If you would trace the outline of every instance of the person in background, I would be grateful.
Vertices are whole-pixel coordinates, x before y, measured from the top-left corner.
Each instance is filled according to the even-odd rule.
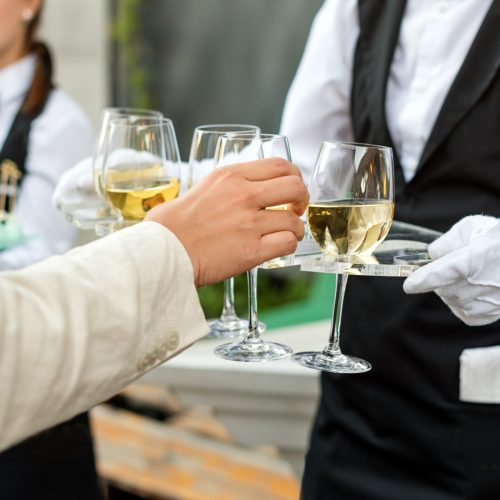
[[[0,450],[30,435],[103,401],[152,368],[180,352],[209,331],[195,288],[214,283],[243,272],[273,258],[293,253],[304,233],[304,226],[299,217],[305,210],[309,196],[298,169],[283,159],[267,159],[216,169],[180,199],[157,206],[147,214],[146,221],[74,250],[66,255],[54,257],[19,271],[0,273],[0,315],[5,319],[0,329]],[[83,498],[77,489],[53,500]],[[41,498],[37,493],[30,497],[16,494],[0,498],[29,500]],[[287,203],[293,210],[269,211],[266,207]]]
[[[322,140],[352,141],[393,147],[396,191],[395,219],[445,232],[465,215],[482,213],[500,217],[500,1],[483,0],[326,0],[315,20],[300,66],[289,92],[282,120],[282,132],[289,137],[295,160],[308,179]],[[481,357],[500,344],[500,325],[496,323],[471,328],[454,316],[435,294],[405,295],[398,278],[353,278],[347,288],[343,311],[342,351],[371,361],[373,370],[359,377],[322,373],[322,394],[306,460],[302,486],[302,499],[371,500],[480,500],[500,497],[500,464],[499,398],[476,381],[488,379],[489,358]],[[450,297],[458,304],[464,297]]]
[[[63,91],[55,87],[52,78],[52,63],[49,51],[36,37],[43,5],[43,0],[0,0],[0,163],[13,162],[21,174],[14,214],[24,234],[31,237],[28,242],[0,252],[0,270],[18,269],[54,254],[67,251],[74,242],[75,230],[51,204],[51,197],[58,180],[64,171],[81,159],[90,155],[93,147],[94,134],[88,119],[77,104]],[[97,498],[97,486],[92,443],[86,414],[0,454],[0,498],[18,499]]]
[[[76,231],[51,204],[51,197],[61,175],[70,167],[93,152],[94,131],[87,117],[75,101],[62,90],[54,86],[52,78],[52,61],[47,47],[36,39],[43,4],[42,0],[0,0],[0,163],[8,159],[15,163],[22,174],[19,184],[19,194],[14,211],[25,233],[34,237],[27,243],[0,253],[0,269],[17,269],[57,253],[62,253],[68,250],[74,242]]]

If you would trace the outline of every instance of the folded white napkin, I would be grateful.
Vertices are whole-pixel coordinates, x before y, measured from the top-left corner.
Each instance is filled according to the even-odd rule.
[[[483,403],[500,403],[500,346],[495,346],[484,348],[465,349],[460,356],[460,400],[468,402]]]

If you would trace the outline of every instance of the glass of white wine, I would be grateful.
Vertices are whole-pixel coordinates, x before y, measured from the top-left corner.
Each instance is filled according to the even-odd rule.
[[[117,222],[120,218],[119,214],[110,204],[102,188],[102,170],[104,151],[107,144],[107,137],[111,120],[120,118],[132,123],[137,119],[161,120],[164,116],[158,111],[135,108],[107,107],[101,113],[97,139],[95,144],[91,162],[91,172],[89,172],[93,177],[94,193],[85,191],[76,199],[59,207],[65,214],[69,221],[81,229],[95,229],[96,225],[103,226]]]
[[[245,124],[211,124],[209,125],[202,125],[195,128],[191,145],[189,161],[188,189],[198,182],[205,176],[214,170],[216,166],[215,157],[217,142],[219,138],[227,134],[251,134],[255,135],[260,133],[259,127]],[[248,330],[248,321],[239,317],[236,313],[234,298],[234,278],[228,278],[223,285],[223,309],[219,318],[209,320],[210,332],[209,337],[232,339],[245,335]],[[260,322],[259,327],[260,331],[265,331],[265,325]]]
[[[308,225],[311,234],[320,247],[325,259],[335,259],[348,262],[354,262],[368,258],[386,236],[391,226],[394,212],[394,182],[392,149],[388,147],[351,143],[324,142],[314,169],[309,188],[311,200],[307,210]],[[342,354],[340,347],[340,330],[343,302],[348,276],[338,273],[334,298],[330,340],[322,352],[302,352],[294,354],[292,359],[300,365],[314,369],[338,373],[361,373],[371,370],[371,364],[362,359]]]
[[[143,123],[147,121],[160,124],[164,117],[160,111],[139,108],[117,107],[108,107],[101,112],[99,130],[92,158],[93,176],[95,192],[104,200],[107,201],[102,185],[102,176],[104,155],[107,147],[109,131],[111,122],[120,120],[124,123],[128,123],[132,125],[139,120]]]
[[[293,350],[288,346],[280,343],[263,341],[261,334],[262,332],[259,326],[257,307],[257,267],[247,272],[248,284],[248,319],[246,335],[241,342],[227,343],[217,347],[213,352],[220,357],[231,361],[254,362],[260,362],[280,359],[289,356]],[[228,134],[218,140],[216,155],[217,165],[224,166],[235,163],[273,157],[281,157],[290,161],[290,151],[287,138],[280,134]],[[268,209],[279,210],[286,210],[289,206],[282,205],[268,208]]]
[[[138,118],[131,121],[127,119],[117,118],[110,121],[103,160],[102,187],[109,202],[119,213],[122,220],[120,228],[143,220],[147,212],[159,204],[173,200],[180,194],[180,158],[174,129],[171,120],[163,118],[159,121],[148,118]]]

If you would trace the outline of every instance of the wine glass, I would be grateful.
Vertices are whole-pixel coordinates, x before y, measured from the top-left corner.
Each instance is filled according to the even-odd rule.
[[[257,267],[247,272],[248,284],[248,324],[245,338],[239,342],[223,344],[215,349],[215,354],[227,360],[249,362],[259,362],[280,359],[289,356],[292,352],[291,347],[278,343],[264,341],[261,336],[261,332],[258,326],[257,299]],[[287,137],[275,134],[229,134],[218,139],[216,157],[218,166],[223,166],[234,163],[272,157],[282,157],[290,160],[290,152]],[[288,210],[288,206],[281,205],[267,208],[270,209]]]
[[[103,161],[105,150],[107,146],[109,130],[111,122],[119,120],[132,124],[139,119],[143,123],[147,120],[154,122],[160,123],[164,117],[162,113],[158,111],[138,108],[116,107],[107,107],[101,113],[99,130],[92,159],[93,176],[95,192],[107,203],[107,199],[102,186],[102,181]]]
[[[157,205],[172,200],[178,196],[180,191],[180,158],[174,129],[171,120],[163,118],[159,120],[147,118],[138,117],[133,120],[119,118],[111,119],[104,149],[101,187],[110,203],[120,214],[121,224],[108,227],[108,232],[142,221],[148,211]]]
[[[256,134],[260,133],[259,127],[251,125],[239,124],[215,124],[213,125],[203,125],[195,128],[191,145],[189,161],[188,188],[200,181],[203,177],[215,169],[215,153],[218,139],[226,134],[239,134],[243,133]],[[210,328],[209,337],[224,338],[228,339],[240,337],[248,331],[248,321],[238,317],[235,310],[234,295],[234,278],[230,278],[224,281],[223,302],[223,309],[219,318],[208,321]],[[265,330],[265,325],[261,322],[258,329]]]
[[[392,149],[388,147],[351,143],[324,142],[317,160],[310,183],[310,203],[307,210],[308,223],[311,234],[320,247],[325,260],[334,259],[344,262],[358,262],[369,257],[386,236],[391,226],[394,210],[394,182]],[[330,340],[322,352],[302,352],[294,354],[292,359],[300,365],[314,369],[338,373],[361,373],[371,370],[371,364],[362,359],[342,354],[340,347],[340,330],[343,301],[348,275],[338,273],[334,298]]]
[[[106,143],[109,126],[111,119],[121,118],[133,122],[134,119],[140,117],[159,120],[163,118],[162,113],[158,111],[135,108],[126,108],[110,107],[103,110],[101,114],[100,121],[99,130],[91,161],[91,173],[93,180],[94,192],[85,191],[85,193],[68,203],[61,204],[60,208],[70,222],[82,229],[89,229],[94,228],[96,224],[102,225],[108,223],[112,223],[119,220],[119,214],[109,203],[101,187],[102,165],[104,150]]]

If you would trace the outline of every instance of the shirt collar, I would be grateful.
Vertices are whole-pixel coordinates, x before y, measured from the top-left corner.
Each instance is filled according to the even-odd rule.
[[[35,68],[36,58],[35,54],[29,54],[18,61],[0,70],[0,108],[12,101],[24,95],[28,90],[31,84],[33,77]]]

